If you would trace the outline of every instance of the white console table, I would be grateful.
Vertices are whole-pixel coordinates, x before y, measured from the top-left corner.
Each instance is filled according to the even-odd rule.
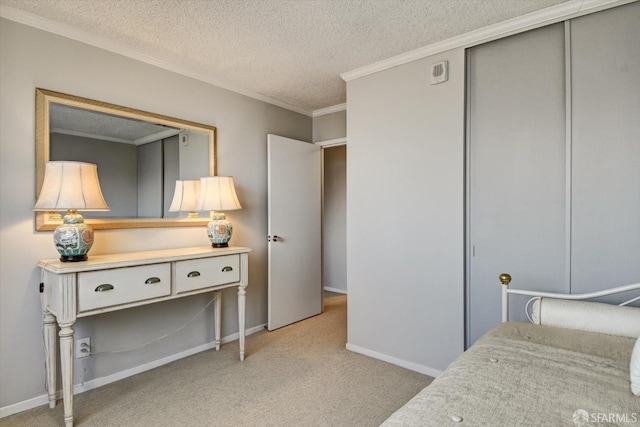
[[[175,249],[108,255],[90,256],[87,261],[62,263],[58,259],[42,260],[36,263],[43,271],[42,304],[46,354],[46,365],[49,405],[52,409],[56,403],[56,353],[58,343],[56,332],[59,326],[59,338],[65,425],[69,427],[73,425],[73,391],[74,323],[78,318],[160,302],[206,292],[215,292],[215,339],[216,351],[220,346],[221,290],[230,287],[238,287],[239,358],[244,361],[245,321],[245,298],[248,281],[248,254],[251,249],[240,247],[218,248],[202,247]]]

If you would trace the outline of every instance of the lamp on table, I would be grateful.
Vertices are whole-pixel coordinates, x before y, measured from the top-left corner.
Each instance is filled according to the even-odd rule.
[[[103,197],[98,178],[97,165],[88,163],[68,161],[51,161],[46,163],[44,182],[33,211],[67,211],[62,224],[55,229],[53,237],[56,248],[60,254],[60,262],[74,262],[87,260],[87,254],[93,244],[94,236],[92,228],[84,222],[84,217],[77,211],[106,211],[110,210]]]
[[[227,247],[232,234],[232,226],[222,211],[235,210],[242,208],[236,194],[233,177],[226,177],[217,176],[213,177],[201,177],[200,194],[197,205],[196,210],[201,211],[213,211],[211,214],[211,220],[207,226],[207,230],[208,236],[212,243],[212,246],[218,248]]]

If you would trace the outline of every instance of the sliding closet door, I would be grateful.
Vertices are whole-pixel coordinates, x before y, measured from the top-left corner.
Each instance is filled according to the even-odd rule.
[[[566,179],[564,37],[563,24],[558,24],[471,48],[468,52],[468,214],[467,345],[472,343],[489,329],[500,322],[501,287],[497,277],[504,272],[512,274],[514,287],[526,289],[531,288],[552,291],[566,291],[566,234],[565,183]],[[513,317],[522,318],[522,310],[518,313],[512,312]]]
[[[613,286],[640,282],[640,3],[633,3],[571,21],[573,139],[572,192],[572,293],[587,292]]]

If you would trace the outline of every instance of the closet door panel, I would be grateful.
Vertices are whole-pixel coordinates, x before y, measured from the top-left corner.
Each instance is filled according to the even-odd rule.
[[[564,24],[557,24],[475,47],[469,50],[469,86],[468,90],[469,136],[469,200],[468,216],[469,232],[467,306],[467,345],[471,344],[489,329],[500,322],[501,288],[498,277],[501,272],[512,273],[514,288],[562,291],[569,289],[566,283],[565,183],[566,177],[564,40]],[[522,301],[515,300],[512,318],[523,319]]]
[[[593,291],[613,286],[640,282],[640,3],[634,3],[575,19],[571,22],[573,115],[572,220],[572,293]]]

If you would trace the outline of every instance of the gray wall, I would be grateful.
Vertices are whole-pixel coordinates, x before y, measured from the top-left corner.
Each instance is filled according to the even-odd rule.
[[[161,140],[145,144],[137,147],[137,171],[138,193],[137,206],[138,210],[137,217],[158,218],[162,217],[163,207],[163,186],[162,182],[163,172],[163,143]]]
[[[323,286],[331,291],[347,293],[346,264],[347,260],[346,251],[346,181],[347,159],[347,145],[323,148],[324,162],[324,175],[323,224],[322,238],[323,244]]]
[[[317,142],[346,137],[346,111],[339,111],[332,113],[319,116],[313,118],[313,143]]]
[[[137,153],[134,145],[72,135],[53,133],[50,136],[50,160],[72,160],[93,163],[97,165],[101,189],[111,211],[107,212],[88,212],[84,214],[85,218],[98,217],[133,217],[137,215],[136,209],[137,203]]]
[[[188,145],[179,144],[179,179],[184,180],[193,180],[209,176],[209,157],[202,153],[209,153],[209,140],[208,135],[197,132],[188,132]]]
[[[178,216],[177,213],[170,213],[169,209],[172,201],[175,188],[175,181],[180,178],[180,162],[179,138],[177,135],[163,140],[163,157],[162,161],[163,165],[163,173],[162,177],[163,187],[163,198],[162,202],[163,206],[162,217]]]
[[[346,258],[346,182],[347,154],[346,146],[324,148],[324,184],[323,229],[323,286],[332,291],[347,293]],[[346,110],[314,117],[313,122],[313,142],[319,142],[346,137]]]
[[[228,215],[235,227],[231,244],[252,247],[249,257],[249,288],[247,292],[247,329],[266,323],[267,229],[266,134],[272,133],[303,140],[312,140],[311,118],[192,79],[77,42],[3,19],[0,23],[0,201],[0,381],[0,408],[35,398],[44,398],[44,356],[40,303],[37,291],[40,276],[35,264],[37,260],[57,257],[50,232],[35,232],[33,208],[35,201],[35,88],[39,87],[212,125],[218,127],[218,167],[220,175],[233,175],[243,209]],[[202,295],[145,307],[81,319],[75,326],[77,337],[91,336],[95,352],[123,348],[154,339],[181,326],[194,316],[209,300],[209,296]],[[144,349],[116,355],[104,354],[91,357],[87,362],[87,374],[76,377],[76,382],[107,376],[197,347],[212,341],[211,310],[207,310],[179,334],[148,346]],[[167,248],[209,245],[205,230],[199,227],[154,229],[97,230],[91,255]],[[223,293],[222,336],[228,336],[237,332],[237,301],[234,291]],[[249,345],[248,354],[254,351]]]
[[[347,82],[348,113],[347,118],[348,150],[347,191],[347,212],[348,348],[435,376],[463,351],[464,327],[464,93],[465,81],[463,48],[399,66]],[[449,60],[449,82],[433,86],[429,84],[430,65],[440,60]]]

